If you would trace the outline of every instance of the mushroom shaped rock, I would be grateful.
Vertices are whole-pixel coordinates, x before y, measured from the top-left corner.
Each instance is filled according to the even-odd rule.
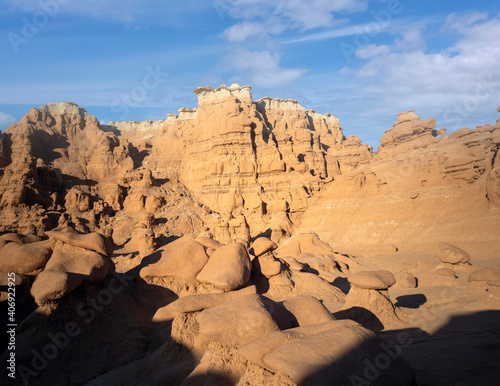
[[[285,300],[283,304],[286,309],[294,316],[295,320],[294,327],[319,324],[322,323],[329,322],[335,319],[324,305],[319,300],[312,296],[306,295],[301,295]]]
[[[205,345],[212,341],[237,347],[245,344],[261,336],[274,331],[279,331],[279,328],[268,311],[259,295],[246,295],[232,300],[212,308],[205,309],[196,318],[199,324],[199,330],[200,334],[196,339],[195,343],[199,346]]]
[[[141,269],[140,274],[141,277],[174,277],[189,282],[196,281],[196,276],[202,269],[208,261],[208,256],[203,245],[196,241],[190,236],[183,236],[156,251],[151,257],[159,257],[156,262],[150,264]]]
[[[41,306],[47,303],[52,302],[61,298],[77,287],[82,283],[82,278],[77,274],[46,269],[37,276],[31,288],[31,294],[34,298],[37,304]]]
[[[257,257],[262,255],[266,253],[266,252],[270,252],[276,249],[277,245],[270,239],[266,237],[259,237],[254,241],[250,247],[249,252],[253,255]]]
[[[20,244],[16,242],[8,242],[0,251],[0,271],[5,272],[15,272],[21,274],[35,274],[41,271],[51,256],[52,248],[49,241],[41,241],[28,244]]]
[[[480,269],[471,273],[469,276],[468,280],[469,282],[480,281],[496,281],[500,280],[500,276],[496,271],[489,267],[485,267],[487,268]]]
[[[82,234],[73,229],[68,227],[61,231],[48,231],[44,233],[51,239],[58,240],[70,245],[94,251],[106,256],[110,256],[113,252],[113,241],[99,233]]]
[[[214,251],[207,263],[196,277],[199,282],[211,284],[220,289],[227,291],[231,291],[240,288],[246,284],[250,278],[252,266],[251,260],[245,247],[240,243],[236,242],[226,246],[220,247]]]
[[[355,286],[359,288],[375,290],[382,290],[387,289],[396,283],[396,280],[394,276],[390,271],[384,270],[376,270],[372,271],[360,271],[348,277],[348,281]]]
[[[469,262],[471,258],[467,252],[460,248],[450,244],[446,243],[441,243],[436,251],[435,256],[437,258],[444,263],[455,264],[464,264]]]
[[[70,245],[61,243],[54,247],[54,251],[46,265],[46,270],[49,270],[80,275],[82,280],[92,282],[102,282],[112,270],[114,265],[110,258],[102,255],[92,250],[88,250]]]

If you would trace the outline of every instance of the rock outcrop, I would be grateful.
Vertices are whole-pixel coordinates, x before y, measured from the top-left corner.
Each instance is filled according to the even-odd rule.
[[[500,221],[499,158],[500,124],[461,129],[447,136],[445,128],[435,130],[434,119],[422,120],[412,111],[401,113],[375,152],[353,135],[345,139],[337,117],[305,109],[297,101],[268,98],[253,101],[250,86],[197,87],[198,107],[179,109],[179,113],[161,121],[101,123],[74,103],[50,104],[34,109],[0,136],[0,233],[0,261],[0,303],[10,318],[13,289],[16,295],[16,364],[21,376],[17,384],[166,384],[315,385],[348,384],[411,385],[422,380],[422,384],[486,383],[476,368],[489,375],[498,365],[495,357],[498,317],[491,314],[471,315],[473,328],[462,330],[466,323],[450,324],[449,331],[431,331],[453,310],[499,309],[498,253]],[[477,344],[478,322],[492,325]],[[436,362],[449,363],[453,371],[436,369]],[[442,346],[457,343],[458,350],[444,351]],[[9,348],[0,357],[4,364],[10,355]],[[0,383],[10,381],[2,371]]]

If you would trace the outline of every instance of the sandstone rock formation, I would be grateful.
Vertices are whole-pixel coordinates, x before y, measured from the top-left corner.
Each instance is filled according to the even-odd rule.
[[[470,256],[467,252],[462,249],[450,244],[445,243],[441,243],[438,248],[436,252],[435,256],[444,263],[457,264],[462,264],[470,262]]]
[[[297,101],[268,98],[253,101],[250,87],[236,85],[197,88],[198,107],[184,108],[160,121],[101,123],[75,103],[52,103],[32,110],[0,136],[0,233],[0,263],[0,309],[9,310],[13,288],[16,294],[16,366],[21,373],[16,384],[106,385],[171,384],[307,385],[354,384],[482,384],[497,369],[498,337],[499,284],[500,122],[447,134],[444,128],[435,131],[435,119],[420,119],[413,110],[399,114],[394,126],[385,133],[376,152],[355,136],[344,137],[338,118],[303,108]],[[450,316],[470,310],[472,320],[454,325]],[[0,383],[11,382],[2,371]],[[10,354],[7,349],[0,359],[5,362]]]
[[[500,280],[500,274],[499,274],[493,269],[489,267],[472,272],[470,275],[468,279],[469,282],[480,281],[496,281]]]
[[[396,280],[394,276],[391,272],[384,270],[380,270],[378,271],[361,271],[349,276],[348,281],[349,279],[350,283],[359,288],[374,290],[383,290],[387,289],[396,283]]]
[[[246,248],[240,243],[234,243],[226,246],[219,247],[210,257],[207,263],[196,277],[197,280],[203,283],[208,283],[220,289],[230,291],[240,288],[247,283],[250,278],[251,266],[251,262]]]

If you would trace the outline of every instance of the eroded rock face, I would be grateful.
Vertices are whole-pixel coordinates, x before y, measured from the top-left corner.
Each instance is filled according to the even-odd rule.
[[[462,130],[446,136],[445,130],[434,131],[434,120],[420,120],[412,111],[401,114],[393,129],[386,133],[376,154],[357,137],[344,138],[336,117],[306,110],[295,101],[266,98],[253,102],[249,87],[198,88],[199,108],[182,108],[162,122],[116,122],[106,127],[73,103],[53,104],[34,109],[0,138],[0,230],[23,230],[28,236],[9,234],[0,236],[0,282],[5,283],[9,271],[23,272],[15,283],[23,286],[39,306],[19,331],[19,360],[28,365],[34,348],[43,353],[51,333],[81,313],[82,300],[96,319],[78,325],[85,333],[73,338],[34,383],[47,384],[72,383],[107,384],[119,383],[178,384],[217,383],[229,374],[231,384],[315,384],[366,384],[366,363],[380,363],[382,343],[372,331],[408,329],[411,316],[439,305],[430,297],[428,306],[413,310],[393,302],[387,290],[396,280],[390,271],[361,271],[379,266],[359,267],[367,255],[356,258],[344,249],[360,243],[379,245],[386,255],[374,261],[384,265],[412,243],[436,246],[439,239],[452,243],[437,255],[446,266],[452,262],[459,273],[427,264],[419,272],[425,290],[426,267],[429,275],[451,275],[449,282],[465,282],[470,255],[452,245],[464,246],[477,260],[482,255],[467,240],[496,242],[498,217],[498,125]],[[412,384],[414,372],[397,354],[374,379],[373,384]],[[469,286],[470,293],[488,286],[488,295],[495,295],[500,278],[494,270],[485,269],[471,273]],[[417,285],[408,265],[397,268],[399,290]],[[105,306],[101,301],[105,293],[113,294]],[[122,266],[113,273],[113,262]]]
[[[422,120],[412,111],[400,113],[396,123],[381,139],[380,146],[370,159],[363,163],[361,155],[354,156],[359,162],[350,169],[345,169],[326,188],[320,199],[308,207],[298,230],[304,232],[314,232],[337,249],[354,253],[366,251],[380,253],[414,250],[433,252],[437,243],[444,241],[477,250],[491,250],[500,240],[486,237],[500,226],[500,220],[495,209],[498,205],[498,150],[500,146],[500,133],[498,125],[479,126],[474,129],[463,128],[446,136],[446,129],[434,130],[435,121],[431,119]],[[341,150],[346,148],[345,142]]]
[[[151,160],[157,160],[162,172],[178,176],[179,180],[191,191],[196,199],[228,219],[243,215],[252,235],[258,234],[260,229],[265,230],[265,222],[276,213],[288,213],[293,218],[298,218],[307,206],[309,198],[322,187],[329,174],[325,155],[328,148],[342,143],[343,135],[337,119],[330,115],[322,115],[306,110],[295,101],[283,101],[278,99],[264,98],[254,103],[248,86],[233,85],[229,87],[222,86],[215,90],[209,87],[201,87],[195,90],[199,100],[199,107],[194,111],[180,110],[179,116],[170,118],[157,139],[158,143],[168,143],[170,148],[179,149],[180,156],[175,157],[162,154],[160,148],[152,150]],[[241,226],[227,221],[227,225],[216,230],[215,237],[223,241],[241,238],[245,231]]]
[[[57,225],[56,214],[68,214],[78,230],[93,232],[112,225],[117,241],[127,242],[130,229],[144,211],[153,213],[159,221],[152,228],[151,237],[189,234],[194,236],[208,230],[219,241],[229,243],[238,240],[250,241],[264,234],[277,244],[296,231],[313,231],[341,251],[362,246],[395,252],[406,248],[429,247],[440,240],[456,243],[465,228],[456,221],[446,221],[446,217],[463,214],[460,221],[471,229],[465,241],[480,247],[483,236],[500,223],[495,211],[499,204],[499,167],[500,125],[486,125],[473,129],[463,128],[447,136],[444,128],[436,130],[434,119],[421,119],[412,111],[400,113],[393,127],[383,137],[376,153],[355,136],[344,137],[337,117],[305,109],[297,101],[268,98],[253,101],[250,87],[236,84],[217,88],[203,87],[196,89],[198,108],[179,108],[179,114],[154,122],[114,122],[105,127],[83,109],[72,103],[52,103],[30,111],[18,124],[14,124],[2,135],[0,150],[0,231],[22,231],[33,225],[39,235]]]

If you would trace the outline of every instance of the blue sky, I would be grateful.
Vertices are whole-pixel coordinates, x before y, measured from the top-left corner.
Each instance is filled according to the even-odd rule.
[[[381,135],[393,125],[399,112],[413,109],[422,118],[437,118],[437,128],[446,127],[449,133],[465,126],[471,127],[496,122],[500,103],[500,3],[496,0],[461,1],[393,0],[134,0],[0,0],[0,130],[21,119],[30,108],[51,102],[72,101],[85,108],[102,121],[160,119],[182,107],[197,107],[197,99],[192,90],[199,86],[239,83],[251,85],[255,101],[264,96],[298,100],[304,107],[338,116],[346,134],[357,134],[364,142],[377,147]]]

